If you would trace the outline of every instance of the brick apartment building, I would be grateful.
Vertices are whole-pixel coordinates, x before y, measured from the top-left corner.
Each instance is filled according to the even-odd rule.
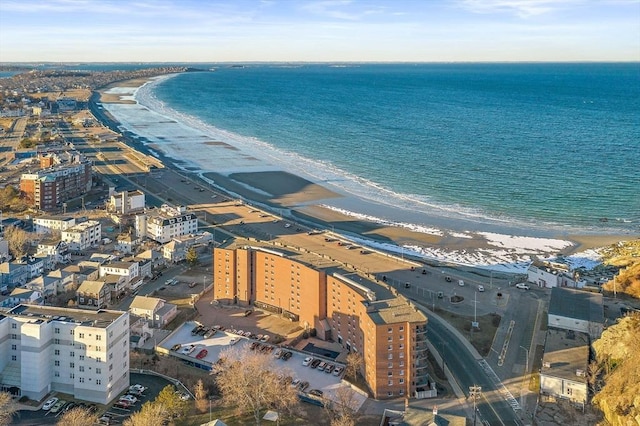
[[[304,329],[315,329],[319,338],[338,342],[345,350],[361,353],[364,361],[364,376],[375,398],[380,399],[415,395],[416,391],[427,386],[428,377],[426,366],[426,326],[427,318],[406,299],[384,285],[366,280],[336,266],[319,268],[311,267],[311,260],[297,253],[274,250],[260,247],[237,246],[232,242],[225,246],[214,249],[213,267],[214,273],[214,299],[223,303],[252,304],[258,307],[281,315],[299,323]]]
[[[22,174],[20,182],[20,188],[32,206],[40,210],[49,211],[60,208],[62,203],[76,197],[82,196],[90,190],[92,185],[91,170],[91,163],[79,155],[74,155],[67,163],[55,165],[50,157],[44,157],[40,158],[42,169],[35,172]]]

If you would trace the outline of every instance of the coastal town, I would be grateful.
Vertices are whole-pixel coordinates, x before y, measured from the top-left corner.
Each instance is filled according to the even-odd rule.
[[[623,355],[601,355],[595,344],[619,324],[637,322],[640,300],[623,290],[637,285],[638,243],[613,245],[627,263],[575,267],[562,256],[534,260],[522,274],[439,262],[367,245],[331,222],[283,215],[267,203],[255,203],[238,189],[180,167],[140,141],[132,129],[124,129],[104,107],[105,103],[131,102],[109,90],[115,87],[138,87],[156,76],[199,71],[180,66],[122,71],[24,70],[0,81],[0,326],[4,342],[0,346],[0,387],[14,400],[14,424],[55,424],[76,407],[86,411],[90,424],[142,424],[153,407],[163,407],[150,424],[198,425],[259,423],[352,425],[401,424],[596,424],[607,410],[593,403],[607,378],[606,362],[623,362]],[[252,371],[252,390],[265,387],[266,401],[240,400],[233,379]]]

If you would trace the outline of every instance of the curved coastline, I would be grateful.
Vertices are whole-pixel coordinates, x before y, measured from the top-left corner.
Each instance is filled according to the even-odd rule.
[[[119,124],[112,123],[136,149],[141,149],[186,172],[192,172],[204,179],[214,180],[219,189],[233,192],[250,202],[255,201],[280,214],[319,224],[331,229],[330,223],[339,221],[343,226],[338,229],[355,238],[362,238],[361,244],[377,246],[385,250],[437,261],[500,270],[520,271],[528,265],[531,255],[544,257],[561,252],[571,254],[580,249],[587,249],[613,243],[630,237],[609,235],[584,235],[555,237],[559,232],[541,232],[506,224],[489,225],[470,221],[457,221],[449,217],[431,217],[433,226],[418,227],[402,220],[390,221],[384,219],[384,209],[378,209],[380,216],[354,213],[359,209],[337,207],[335,202],[329,205],[317,198],[305,201],[294,200],[286,207],[270,201],[268,191],[261,201],[257,196],[261,190],[254,179],[234,179],[243,168],[239,165],[229,173],[208,172],[198,165],[179,157],[179,152],[163,152],[162,140],[151,140],[145,137],[130,137],[136,134],[136,126],[126,120],[127,111],[105,108]],[[153,87],[178,74],[174,74],[152,79],[135,88],[121,84],[116,91],[137,108],[141,106],[170,122],[186,127],[198,121],[195,117],[184,125],[184,114],[166,114],[166,110],[160,101],[153,98]],[[369,211],[376,212],[376,204],[345,193],[325,182],[316,184],[338,193],[339,197],[329,196],[332,201],[338,198],[346,206],[368,204]],[[232,133],[216,128],[218,132],[212,143],[221,145],[223,150],[243,150],[227,140],[217,141]],[[248,168],[243,174],[260,173],[283,170],[279,165],[266,162],[260,167]],[[203,138],[213,136],[197,125],[190,130],[204,133]],[[592,251],[581,257],[591,261],[596,256]],[[385,228],[387,232],[379,232],[380,228]],[[244,191],[239,184],[245,184]],[[229,188],[235,183],[235,188]]]

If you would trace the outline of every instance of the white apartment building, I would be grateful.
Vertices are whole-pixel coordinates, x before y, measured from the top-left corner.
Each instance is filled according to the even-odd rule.
[[[136,216],[135,226],[138,238],[149,238],[161,243],[166,243],[170,241],[175,237],[196,233],[198,228],[198,220],[195,214],[186,212],[186,208],[182,206],[174,208],[164,204],[161,208],[148,211],[144,214]]]
[[[93,311],[43,306],[18,305],[0,317],[0,386],[5,390],[17,390],[18,394],[34,400],[41,400],[53,391],[70,394],[77,399],[103,404],[108,404],[129,386],[129,316],[128,312],[103,310]]]
[[[33,218],[33,223],[35,228],[35,232],[39,234],[45,234],[52,233],[56,231],[63,231],[68,229],[76,225],[75,218],[71,217],[61,217],[44,216],[40,217]]]
[[[66,230],[62,231],[62,240],[68,244],[70,250],[74,251],[87,249],[93,245],[99,244],[101,240],[101,224],[97,221],[90,220],[76,225]]]
[[[111,275],[124,277],[126,284],[133,285],[136,281],[141,280],[139,268],[139,262],[113,262],[101,265],[100,266],[99,271],[100,277],[104,277],[106,275]]]
[[[135,190],[133,191],[124,191],[117,193],[110,193],[110,198],[107,207],[107,211],[122,214],[128,214],[141,211],[145,209],[145,194],[139,190]]]

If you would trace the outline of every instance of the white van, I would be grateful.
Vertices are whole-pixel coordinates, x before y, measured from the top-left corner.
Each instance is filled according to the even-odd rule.
[[[463,280],[458,280],[458,285],[460,286],[464,286],[465,284]]]

